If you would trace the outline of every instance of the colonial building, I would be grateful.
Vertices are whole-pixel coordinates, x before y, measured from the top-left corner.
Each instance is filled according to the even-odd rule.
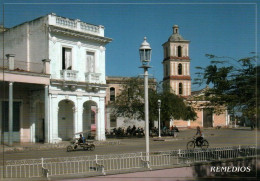
[[[163,82],[172,92],[185,98],[187,103],[187,104],[191,104],[196,111],[198,118],[194,121],[175,120],[174,118],[169,122],[167,126],[175,125],[179,127],[193,127],[197,126],[208,127],[223,126],[227,126],[229,121],[227,112],[225,108],[223,108],[223,112],[220,114],[213,114],[211,110],[205,107],[204,106],[205,101],[201,98],[203,94],[203,90],[197,91],[192,92],[191,87],[190,64],[189,47],[190,41],[183,38],[180,34],[178,25],[173,25],[173,33],[163,45],[164,54],[163,65],[164,75]]]
[[[1,57],[7,57],[1,62],[2,72],[0,78],[3,81],[2,86],[10,85],[1,98],[1,129],[4,133],[4,139],[8,140],[24,142],[33,142],[42,141],[52,143],[68,140],[74,137],[75,133],[95,131],[97,140],[105,140],[105,102],[106,90],[105,67],[105,45],[113,40],[104,36],[104,27],[100,25],[94,25],[83,22],[78,19],[70,19],[52,14],[47,15],[11,28],[4,32],[4,50],[1,46]],[[14,132],[13,137],[9,136],[11,132]]]

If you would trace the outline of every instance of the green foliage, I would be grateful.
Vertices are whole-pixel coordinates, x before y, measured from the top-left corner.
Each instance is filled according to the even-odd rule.
[[[206,56],[210,59],[212,64],[205,67],[204,68],[200,67],[197,75],[200,75],[195,79],[195,84],[203,85],[201,84],[205,83],[208,85],[213,85],[205,92],[206,100],[210,100],[210,107],[214,106],[216,112],[219,107],[223,106],[227,106],[231,110],[235,110],[244,113],[242,114],[252,120],[256,119],[256,79],[257,68],[255,63],[257,59],[257,56],[248,57],[237,60],[233,58],[227,57],[219,57],[212,55],[207,54]]]
[[[191,120],[195,120],[196,116],[197,116],[193,108],[185,103],[183,98],[174,94],[169,91],[165,91],[159,94],[159,95],[162,102],[161,111],[162,109],[162,120],[169,120],[173,118],[176,119]]]
[[[154,82],[149,81],[149,101],[148,99],[149,105],[149,119],[150,121],[154,120],[158,120],[158,100],[161,99],[161,118],[162,122],[168,121],[172,118],[176,119],[193,120],[196,118],[196,114],[192,107],[185,104],[184,99],[172,93],[167,89],[161,89],[165,91],[158,92],[157,90],[160,90],[159,85],[154,84]],[[116,101],[112,105],[112,110],[114,115],[118,117],[127,117],[132,119],[134,118],[140,120],[144,120],[144,88],[143,83],[144,85],[143,79],[137,78],[127,78],[124,85],[123,85],[121,94],[116,97]]]
[[[142,85],[142,79],[138,78],[126,78],[122,81],[125,82],[123,85],[121,94],[116,97],[116,101],[112,104],[113,110],[112,108],[112,112],[115,116],[120,117],[125,117],[138,119],[142,119],[144,115],[143,111],[139,111],[142,110],[144,106],[144,102],[143,98],[144,96],[144,92],[143,87],[139,86]]]

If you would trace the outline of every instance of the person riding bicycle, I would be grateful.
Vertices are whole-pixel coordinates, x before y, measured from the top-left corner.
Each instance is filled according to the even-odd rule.
[[[202,144],[203,137],[202,132],[199,126],[197,126],[197,131],[195,137],[196,135],[196,146],[198,146]]]

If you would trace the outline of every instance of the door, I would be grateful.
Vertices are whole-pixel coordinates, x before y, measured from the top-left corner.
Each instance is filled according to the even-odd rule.
[[[16,142],[20,142],[20,108],[21,102],[13,102],[13,141]],[[9,102],[7,101],[3,101],[2,104],[2,128],[4,132],[4,141],[6,141],[8,140],[9,124]]]
[[[213,127],[213,114],[211,109],[206,108],[204,109],[203,110],[203,127],[207,128],[208,127]]]

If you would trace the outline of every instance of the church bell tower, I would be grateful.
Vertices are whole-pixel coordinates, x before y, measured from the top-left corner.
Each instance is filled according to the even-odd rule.
[[[174,25],[173,28],[173,34],[169,37],[168,41],[163,44],[164,55],[163,64],[164,76],[163,81],[164,85],[168,87],[174,93],[183,97],[187,97],[191,95],[191,87],[190,66],[189,49],[189,45],[190,41],[189,40],[185,40],[179,33],[179,29],[178,25]]]

